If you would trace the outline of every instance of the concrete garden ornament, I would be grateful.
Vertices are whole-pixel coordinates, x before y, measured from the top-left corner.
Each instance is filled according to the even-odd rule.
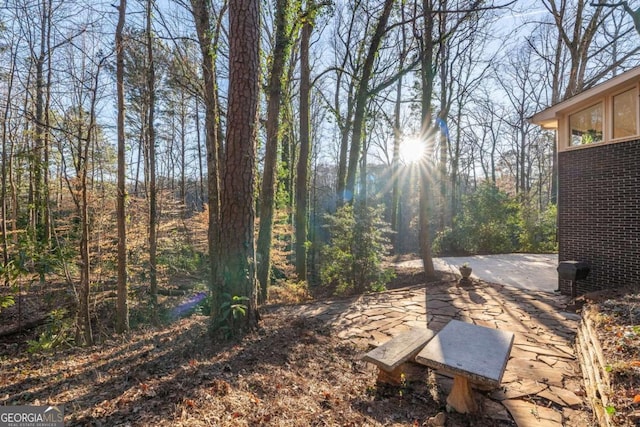
[[[472,268],[470,267],[468,263],[463,263],[459,268],[459,270],[461,274],[463,279],[468,280],[472,272]]]

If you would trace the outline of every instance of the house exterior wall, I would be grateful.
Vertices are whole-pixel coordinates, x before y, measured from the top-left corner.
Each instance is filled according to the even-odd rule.
[[[578,294],[596,290],[634,285],[640,287],[640,139],[612,144],[596,145],[558,153],[559,170],[558,217],[559,261],[570,260],[587,261],[592,269],[587,279],[578,281]],[[562,293],[571,294],[570,282],[560,280],[559,286]]]

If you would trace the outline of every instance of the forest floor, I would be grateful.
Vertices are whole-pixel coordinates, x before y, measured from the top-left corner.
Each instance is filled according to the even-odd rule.
[[[32,334],[14,334],[1,340],[0,405],[41,404],[65,405],[65,425],[124,426],[198,426],[202,425],[237,426],[269,425],[274,426],[383,426],[430,425],[429,420],[445,409],[444,396],[435,381],[380,388],[376,385],[376,370],[359,359],[365,350],[337,337],[337,332],[316,320],[276,316],[268,306],[262,316],[259,329],[240,340],[217,343],[208,338],[208,317],[195,314],[179,319],[160,328],[142,327],[122,336],[102,332],[100,344],[88,348],[64,347],[48,352],[29,353],[24,340],[37,338]],[[447,426],[506,426],[514,424],[458,414],[447,414]],[[421,274],[410,271],[398,276],[391,288],[421,283]]]
[[[583,308],[595,326],[595,331],[602,350],[602,355],[604,359],[604,366],[611,384],[611,389],[608,396],[609,404],[606,409],[617,426],[640,426],[640,294],[637,289],[623,289],[606,292],[601,291],[586,297],[591,303]]]
[[[65,425],[124,426],[244,426],[264,425],[277,426],[421,426],[438,425],[435,417],[445,411],[445,397],[434,380],[395,387],[377,387],[375,369],[358,359],[369,348],[361,348],[337,337],[338,333],[319,321],[275,315],[269,307],[263,312],[259,329],[241,339],[221,343],[212,341],[207,330],[208,318],[197,314],[176,319],[158,328],[140,326],[123,336],[118,336],[102,325],[111,324],[113,311],[105,301],[96,311],[99,321],[94,330],[100,342],[92,347],[82,348],[63,345],[52,351],[28,352],[26,341],[46,332],[51,324],[23,333],[2,336],[2,331],[10,327],[15,306],[0,313],[0,405],[61,404],[65,406]],[[626,363],[629,368],[616,378],[615,387],[626,396],[640,393],[637,369],[639,364],[640,332],[637,319],[640,296],[635,299],[620,295],[618,300],[602,303],[609,330],[602,341],[604,354],[611,358],[612,367]],[[56,296],[51,296],[51,287],[46,292],[33,286],[21,305],[23,310],[31,310],[34,319],[47,309],[35,301],[59,304],[61,292]],[[452,413],[446,413],[446,426],[512,426],[512,422]],[[424,284],[421,273],[413,269],[399,270],[389,289]],[[166,297],[164,304],[189,304],[189,297]],[[279,303],[286,302],[286,292],[279,294]],[[437,281],[428,286],[440,286]],[[300,298],[310,298],[304,292]],[[444,283],[452,278],[442,277]]]

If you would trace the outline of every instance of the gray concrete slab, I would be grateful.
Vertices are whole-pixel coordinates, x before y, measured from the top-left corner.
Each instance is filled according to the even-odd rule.
[[[451,320],[420,352],[415,359],[418,362],[452,375],[461,375],[468,378],[474,383],[499,387],[514,339],[514,333],[507,331],[489,328],[456,320]]]
[[[373,363],[388,372],[391,372],[403,363],[413,358],[416,353],[423,348],[426,343],[434,337],[434,331],[424,328],[416,328],[404,334],[399,335],[370,351],[363,356],[362,360]]]
[[[473,269],[472,278],[476,278],[484,281],[517,287],[523,289],[548,292],[552,292],[558,288],[558,275],[556,270],[558,263],[558,254],[500,254],[498,255],[481,255],[465,257],[450,257],[434,258],[434,265],[437,271],[448,271],[459,274],[458,267],[466,262]],[[422,260],[410,260],[398,264],[399,266],[416,267],[422,267]]]

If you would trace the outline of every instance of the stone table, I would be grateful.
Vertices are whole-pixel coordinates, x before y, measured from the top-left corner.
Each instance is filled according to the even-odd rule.
[[[447,404],[460,413],[468,413],[477,411],[477,406],[472,394],[470,382],[477,385],[499,387],[514,340],[514,333],[463,322],[456,320],[451,320],[420,352],[416,357],[416,362],[437,370],[454,378],[453,387],[447,399]]]

